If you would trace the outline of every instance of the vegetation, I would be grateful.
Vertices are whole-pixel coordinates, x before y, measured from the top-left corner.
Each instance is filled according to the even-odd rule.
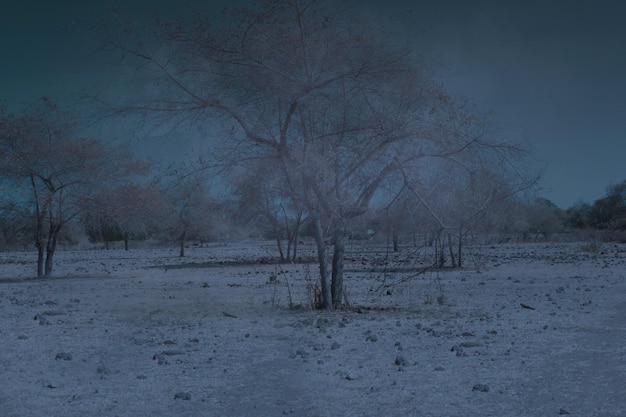
[[[394,38],[372,22],[338,9],[331,1],[264,0],[247,9],[233,8],[216,28],[213,16],[197,15],[189,19],[155,22],[154,26],[136,25],[117,16],[101,30],[107,41],[136,74],[152,83],[141,95],[109,106],[102,114],[106,123],[126,114],[146,124],[171,125],[213,133],[206,139],[210,150],[196,163],[185,162],[161,170],[134,158],[127,148],[111,145],[111,138],[94,139],[85,134],[84,120],[47,98],[16,113],[0,108],[0,248],[37,248],[37,277],[51,276],[55,247],[67,230],[66,242],[76,242],[79,232],[108,248],[112,241],[124,241],[127,251],[131,240],[150,239],[178,243],[181,257],[190,241],[203,242],[242,227],[276,242],[279,262],[298,262],[300,240],[308,236],[316,242],[319,271],[319,308],[340,307],[344,302],[343,261],[346,242],[351,239],[388,238],[392,251],[399,252],[405,246],[436,246],[435,266],[464,267],[466,245],[476,235],[495,234],[501,240],[537,241],[571,230],[600,230],[616,232],[626,231],[626,181],[608,188],[607,195],[591,204],[583,203],[563,211],[545,198],[528,197],[537,181],[524,148],[492,134],[487,119],[462,98],[453,96],[437,81],[436,72],[412,51],[397,46]]]

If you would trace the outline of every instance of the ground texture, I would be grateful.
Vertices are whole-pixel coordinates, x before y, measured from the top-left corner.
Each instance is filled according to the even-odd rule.
[[[372,244],[353,244],[346,255],[346,288],[350,308],[340,312],[311,311],[316,275],[315,264],[274,265],[264,262],[273,249],[257,242],[189,249],[187,258],[177,258],[175,250],[87,251],[60,251],[56,260],[56,278],[32,281],[34,253],[0,253],[0,339],[0,416],[282,416],[626,416],[626,245],[569,243],[478,246],[468,248],[467,268],[419,274],[426,254],[410,248],[391,255]],[[305,244],[302,254],[315,255]]]

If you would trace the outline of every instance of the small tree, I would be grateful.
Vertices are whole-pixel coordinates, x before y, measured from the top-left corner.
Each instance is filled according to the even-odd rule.
[[[298,239],[301,226],[305,219],[305,208],[300,205],[293,199],[289,189],[285,185],[280,170],[265,161],[249,166],[246,173],[237,175],[235,182],[235,192],[239,206],[238,213],[240,218],[247,219],[250,224],[255,224],[265,233],[276,241],[281,262],[296,262],[298,254]],[[283,248],[283,240],[286,240],[286,249]]]
[[[177,166],[170,167],[164,176],[158,180],[156,186],[168,205],[167,223],[167,233],[173,236],[179,243],[180,247],[179,256],[184,258],[187,239],[207,239],[213,228],[213,221],[216,216],[216,204],[209,195],[207,182],[205,178],[206,171],[200,167],[192,168],[183,163]]]

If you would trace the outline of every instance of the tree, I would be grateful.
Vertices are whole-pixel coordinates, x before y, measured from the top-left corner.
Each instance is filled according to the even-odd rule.
[[[267,160],[280,169],[276,174],[289,191],[291,199],[306,209],[315,225],[320,268],[322,307],[340,306],[343,302],[343,260],[348,222],[368,210],[375,199],[391,197],[403,187],[406,171],[403,167],[433,158],[448,158],[484,145],[481,134],[485,124],[469,112],[465,103],[453,99],[435,79],[432,70],[409,51],[399,47],[374,25],[333,7],[332,2],[319,0],[262,0],[249,9],[232,9],[219,27],[212,26],[213,16],[158,23],[156,30],[149,30],[147,42],[114,36],[107,30],[109,42],[126,56],[135,57],[151,79],[158,79],[159,93],[124,105],[125,110],[183,118],[199,123],[220,119],[231,136],[229,147],[237,156],[254,155]],[[331,281],[328,280],[325,247],[327,233],[333,245]],[[136,34],[126,26],[122,32]]]
[[[528,221],[528,226],[524,234],[533,234],[536,241],[541,234],[546,240],[555,233],[561,231],[563,227],[563,221],[564,215],[563,211],[556,206],[553,202],[548,199],[539,197],[525,206]]]
[[[604,229],[617,230],[626,230],[626,180],[621,183],[609,187],[607,193],[606,197],[600,199],[595,202],[592,211],[596,227]]]
[[[2,240],[0,242],[0,249],[20,247],[25,247],[32,242],[31,229],[32,217],[32,213],[25,207],[18,205],[12,201],[0,205],[0,235]]]
[[[161,194],[151,187],[130,183],[104,188],[89,198],[84,198],[81,202],[81,222],[94,240],[103,240],[107,249],[109,248],[109,242],[123,240],[125,250],[129,250],[129,240],[134,239],[146,238],[158,230],[169,226],[168,222],[169,207]]]
[[[239,206],[238,213],[239,217],[248,220],[248,224],[256,225],[266,236],[275,239],[281,262],[296,262],[298,254],[298,243],[300,228],[306,217],[305,208],[292,198],[290,191],[281,179],[280,168],[273,166],[265,161],[259,161],[259,163],[250,165],[245,173],[238,173],[235,183],[235,192]],[[283,248],[283,240],[286,240],[286,249]]]
[[[0,117],[0,175],[13,181],[17,190],[16,197],[26,199],[33,213],[34,223],[34,242],[37,249],[37,278],[52,276],[53,259],[60,231],[65,224],[78,215],[79,201],[94,192],[98,185],[126,172],[132,165],[127,152],[123,149],[105,145],[99,140],[80,136],[79,118],[69,112],[61,110],[58,105],[48,98],[44,97],[39,105],[27,106],[18,114],[3,113]]]
[[[567,209],[565,214],[567,224],[576,228],[584,228],[588,227],[601,229],[616,230],[626,230],[626,180],[621,183],[608,187],[606,196],[597,200],[591,205],[582,202],[574,206]]]
[[[185,246],[188,239],[197,239],[206,240],[213,229],[213,221],[217,210],[215,202],[209,195],[207,182],[203,175],[207,172],[200,168],[188,167],[183,163],[177,166],[173,166],[168,169],[165,176],[159,180],[157,186],[168,205],[168,233],[174,236],[180,245],[179,257],[185,257]]]

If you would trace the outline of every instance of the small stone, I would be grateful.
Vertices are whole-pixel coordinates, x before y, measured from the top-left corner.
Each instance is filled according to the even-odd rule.
[[[331,349],[336,350],[334,349],[338,349],[340,348],[340,344],[336,341],[332,343],[331,348]]]
[[[408,362],[404,356],[398,355],[395,360],[394,363],[396,366],[407,366],[408,364]]]
[[[170,356],[183,355],[186,353],[180,350],[166,350],[160,353],[163,355]]]
[[[27,336],[23,334],[21,335],[19,335],[18,338],[20,340],[24,340],[28,339],[28,336]]]
[[[375,334],[369,334],[366,339],[367,341],[376,342],[378,341],[378,336]]]
[[[110,373],[109,369],[105,366],[103,365],[99,365],[96,370],[97,373],[101,375],[106,375],[110,374]]]
[[[472,391],[481,392],[489,392],[489,386],[485,384],[477,384],[473,386]]]
[[[174,399],[179,400],[190,400],[191,398],[191,394],[187,392],[178,392],[174,395]]]
[[[153,357],[153,360],[156,360],[158,365],[165,365],[169,364],[169,363],[165,357],[163,355],[159,354],[155,354]]]
[[[72,360],[72,355],[71,353],[61,352],[56,355],[55,360],[65,360],[67,361]]]

